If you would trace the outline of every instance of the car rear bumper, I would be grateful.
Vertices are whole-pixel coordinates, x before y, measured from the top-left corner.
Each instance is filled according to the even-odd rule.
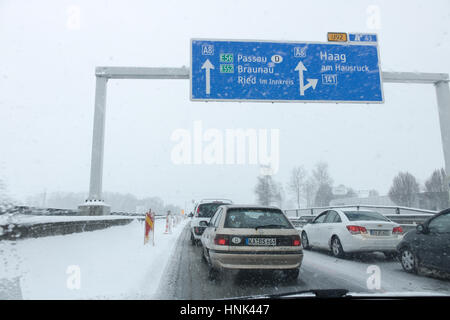
[[[396,251],[398,245],[402,239],[401,237],[397,238],[390,238],[386,239],[369,237],[358,236],[354,236],[343,244],[344,251],[349,252],[353,252],[376,251]]]
[[[216,268],[223,269],[294,269],[300,267],[303,259],[303,254],[302,250],[290,251],[218,251],[210,250],[209,253],[212,265]]]

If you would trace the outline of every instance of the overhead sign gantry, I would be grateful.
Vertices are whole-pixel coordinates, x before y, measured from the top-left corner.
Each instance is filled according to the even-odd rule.
[[[435,85],[447,182],[450,187],[450,98],[449,75],[445,73],[387,72],[381,72],[378,56],[377,35],[348,34],[348,43],[325,43],[246,41],[210,40],[191,40],[192,56],[191,71],[187,68],[110,67],[96,67],[96,84],[89,195],[85,203],[79,206],[80,215],[102,215],[110,213],[110,208],[102,200],[103,164],[106,110],[107,83],[109,79],[191,79],[191,99],[202,101],[214,100],[225,101],[253,101],[328,102],[383,103],[382,83],[408,83],[431,84]],[[289,86],[282,82],[272,85],[277,90],[269,90],[263,94],[257,88],[262,88],[266,85],[263,81],[254,86],[242,86],[237,77],[236,68],[253,68],[258,63],[258,57],[267,57],[267,68],[273,64],[274,71],[259,79],[285,80],[289,78],[295,83]],[[368,66],[363,70],[356,73],[345,71],[349,66]],[[214,91],[221,85],[227,94]],[[258,47],[248,47],[244,50],[241,46],[252,43]],[[201,46],[216,43],[220,45],[214,48]],[[329,64],[335,69],[320,69]],[[306,48],[303,54],[300,48],[295,56],[296,49],[302,47]],[[276,51],[275,46],[279,46],[281,51]],[[244,54],[250,58],[244,61]],[[292,94],[292,99],[284,90]]]
[[[383,103],[382,79],[377,42],[352,43],[348,42],[332,43],[223,40],[192,39],[191,44],[191,101],[238,101],[281,102],[329,102],[352,103]]]

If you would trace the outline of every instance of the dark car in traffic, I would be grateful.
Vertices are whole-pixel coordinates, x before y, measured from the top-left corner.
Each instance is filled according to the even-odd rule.
[[[218,207],[224,204],[231,204],[233,201],[226,199],[203,199],[195,206],[192,218],[190,223],[191,231],[191,235],[190,239],[193,246],[199,243],[202,235],[207,226],[207,224],[216,211]]]
[[[411,273],[417,273],[420,267],[426,267],[431,269],[450,273],[450,208],[438,213],[423,223],[418,225],[415,230],[408,232],[397,246],[397,250],[399,254],[399,259],[404,270]]]

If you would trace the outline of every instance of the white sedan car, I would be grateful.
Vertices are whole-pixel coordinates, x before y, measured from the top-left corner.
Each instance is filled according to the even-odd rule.
[[[346,253],[361,252],[369,252],[380,251],[390,258],[396,256],[396,247],[403,238],[403,230],[398,224],[390,220],[378,212],[372,211],[365,211],[350,209],[335,209],[325,211],[320,214],[310,223],[305,225],[301,233],[303,248],[308,249],[312,247],[330,250],[335,257],[343,257]]]

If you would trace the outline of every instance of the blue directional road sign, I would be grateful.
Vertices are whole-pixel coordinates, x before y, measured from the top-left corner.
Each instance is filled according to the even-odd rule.
[[[311,102],[331,102],[384,103],[378,48],[377,43],[328,43],[256,41],[191,39],[191,101],[218,101]]]

